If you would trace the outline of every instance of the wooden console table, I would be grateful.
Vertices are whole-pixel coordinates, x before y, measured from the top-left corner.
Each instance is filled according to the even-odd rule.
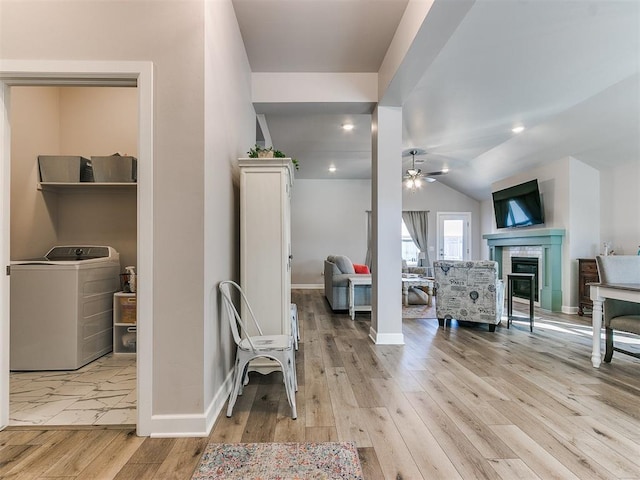
[[[598,368],[602,362],[601,351],[601,332],[602,324],[603,304],[604,300],[608,298],[640,303],[640,284],[613,284],[593,283],[589,285],[590,289],[590,297],[593,302],[592,327],[593,329],[593,345],[591,358],[593,367]]]

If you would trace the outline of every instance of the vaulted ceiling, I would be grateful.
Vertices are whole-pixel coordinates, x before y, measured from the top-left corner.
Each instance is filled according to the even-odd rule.
[[[445,35],[437,22],[416,38],[416,48],[434,52],[430,61],[420,66],[419,79],[403,102],[403,144],[406,149],[417,147],[428,152],[417,157],[423,170],[434,171],[448,166],[450,173],[437,180],[479,200],[489,197],[492,182],[570,155],[600,170],[628,162],[640,162],[640,2],[607,0],[590,1],[560,0],[435,0],[431,9],[445,19],[448,11],[456,17],[455,30]],[[411,2],[404,0],[233,0],[252,72],[378,72],[400,23]],[[342,110],[319,104],[273,105],[263,111],[274,146],[301,161],[297,178],[370,178],[371,141],[370,112],[346,107]],[[348,121],[356,126],[350,133],[338,128]],[[524,131],[516,134],[510,129],[523,125]],[[336,173],[328,173],[328,165],[336,165]],[[405,168],[411,159],[405,156]]]

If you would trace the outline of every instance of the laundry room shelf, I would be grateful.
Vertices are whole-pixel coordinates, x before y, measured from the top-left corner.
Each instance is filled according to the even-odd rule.
[[[135,293],[115,292],[113,299],[113,354],[136,354],[137,336],[137,297]]]
[[[44,191],[59,192],[82,191],[91,191],[108,189],[109,190],[118,190],[122,189],[127,190],[135,189],[137,187],[137,183],[131,182],[123,183],[79,182],[66,183],[50,182],[39,182],[37,188],[39,190]]]

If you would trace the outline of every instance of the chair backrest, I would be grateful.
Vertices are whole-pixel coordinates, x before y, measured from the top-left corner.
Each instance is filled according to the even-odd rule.
[[[491,261],[446,261],[442,260],[434,262],[435,287],[437,292],[436,311],[438,318],[443,318],[448,315],[461,320],[481,321],[485,319],[495,319],[500,313],[496,300],[498,279],[497,262]]]
[[[611,255],[609,256],[597,256],[596,261],[600,278],[600,282],[605,283],[640,283],[640,256],[636,255]]]
[[[235,343],[240,345],[242,332],[248,332],[247,324],[242,318],[232,300],[232,289],[239,293],[240,301],[240,305],[244,304],[259,334],[262,335],[262,331],[253,312],[244,292],[238,284],[230,280],[220,282],[219,287],[223,302],[223,308],[225,309],[232,331]],[[255,350],[254,346],[249,336],[247,336],[250,346]]]

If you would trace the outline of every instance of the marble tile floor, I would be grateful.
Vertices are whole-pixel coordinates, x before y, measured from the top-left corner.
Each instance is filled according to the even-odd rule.
[[[136,356],[121,356],[109,354],[77,370],[69,371],[10,372],[10,425],[105,425],[136,424]]]

